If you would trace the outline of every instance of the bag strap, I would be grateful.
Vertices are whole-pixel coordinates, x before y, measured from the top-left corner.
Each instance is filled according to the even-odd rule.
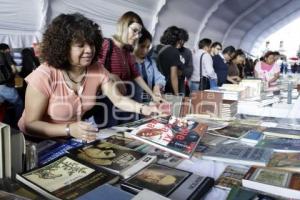
[[[201,53],[203,54],[200,56],[200,75],[199,88],[202,88],[203,86],[203,80],[202,67],[202,63],[203,57],[205,53]]]
[[[110,72],[111,72],[111,59],[113,48],[113,43],[112,39],[108,38],[107,39],[109,43],[105,59],[104,67]]]

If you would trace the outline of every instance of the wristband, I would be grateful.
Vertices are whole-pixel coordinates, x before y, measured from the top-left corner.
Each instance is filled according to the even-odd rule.
[[[71,137],[70,124],[67,124],[65,128],[65,131],[67,135],[67,137]]]

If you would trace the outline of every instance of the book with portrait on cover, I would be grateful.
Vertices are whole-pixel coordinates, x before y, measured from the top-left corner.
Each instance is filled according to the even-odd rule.
[[[121,176],[124,178],[128,178],[129,177],[156,160],[156,156],[149,155],[133,150],[114,144],[104,141],[96,141],[92,143],[80,148],[72,149],[69,153],[79,159],[94,165],[100,168],[102,168]]]
[[[55,200],[62,199],[66,200],[70,199],[74,199],[90,191],[103,184],[108,183],[114,183],[118,181],[118,177],[114,175],[103,170],[97,169],[91,166],[82,163],[68,156],[63,156],[41,167],[29,171],[21,174],[16,174],[16,180],[22,183],[46,197]]]
[[[300,173],[296,172],[293,172],[282,170],[272,168],[256,167],[251,167],[245,176],[242,181],[243,186],[252,189],[284,197],[286,198],[299,199],[300,195]]]
[[[154,119],[150,122],[138,127],[131,132],[130,136],[138,140],[174,154],[175,155],[185,158],[190,158],[201,139],[206,132],[207,128],[207,124],[203,124],[190,120],[188,120],[171,116],[171,117],[160,118]]]

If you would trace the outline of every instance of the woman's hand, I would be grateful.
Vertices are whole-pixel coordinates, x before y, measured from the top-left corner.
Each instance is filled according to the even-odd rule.
[[[160,115],[163,113],[158,109],[156,105],[148,105],[150,106],[145,105],[142,107],[141,114],[144,115],[148,116],[153,114]]]
[[[87,122],[80,121],[78,122],[77,122],[70,124],[70,135],[75,138],[83,140],[89,142],[94,141],[96,138],[96,133],[98,132],[98,128],[94,127],[89,123]]]

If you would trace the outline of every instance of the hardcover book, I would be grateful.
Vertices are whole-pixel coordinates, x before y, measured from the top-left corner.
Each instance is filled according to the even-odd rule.
[[[267,166],[268,167],[274,167],[276,168],[300,172],[300,153],[286,153],[280,152],[282,153],[274,153],[271,158]]]
[[[180,118],[170,117],[165,118],[161,118],[153,119],[152,121],[137,128],[130,133],[131,137],[154,146],[163,150],[168,151],[178,156],[185,158],[190,158],[192,155],[200,140],[206,132],[207,128],[207,124],[200,124],[191,120],[187,120]]]
[[[96,166],[110,171],[116,174],[121,175],[124,179],[129,177],[138,171],[156,160],[156,156],[145,155],[145,154],[129,149],[127,149],[121,146],[103,141],[96,141],[83,147],[70,150],[71,154],[81,160],[83,160]]]
[[[152,164],[145,168],[132,177],[126,180],[121,184],[121,188],[128,191],[136,194],[143,189],[148,189],[158,193],[162,195],[167,196],[173,191],[181,184],[182,184],[185,179],[192,174],[189,172],[157,164]]]
[[[241,142],[245,143],[249,145],[254,146],[261,140],[263,139],[264,135],[261,131],[253,130],[248,131],[241,139]]]
[[[251,190],[247,188],[239,187],[233,187],[228,195],[227,200],[278,200],[278,198],[276,197],[272,197],[268,195],[259,193],[257,191]]]
[[[268,148],[272,149],[276,152],[299,152],[300,150],[300,139],[279,138],[276,137],[266,137],[255,146],[263,148]]]
[[[30,171],[22,174],[17,174],[16,179],[27,186],[48,198],[56,200],[61,199],[74,199],[86,193],[103,184],[108,183],[114,183],[119,179],[116,176],[102,170],[99,170],[89,166],[81,163],[67,156],[64,156],[44,166]]]
[[[276,195],[284,197],[289,198],[299,199],[300,195],[300,174],[295,172],[290,172],[282,170],[278,170],[273,168],[251,167],[245,176],[242,181],[243,186],[249,188]]]
[[[272,155],[273,151],[270,149],[260,148],[247,146],[245,145],[226,145],[222,144],[213,149],[207,153],[204,154],[202,158],[204,159],[220,161],[237,164],[251,165],[262,166],[266,166],[270,159]]]
[[[249,169],[250,168],[245,167],[227,166],[223,172],[220,176],[216,181],[216,187],[218,187],[224,189],[229,190],[233,187],[238,187],[242,186],[242,180],[245,175]]]

